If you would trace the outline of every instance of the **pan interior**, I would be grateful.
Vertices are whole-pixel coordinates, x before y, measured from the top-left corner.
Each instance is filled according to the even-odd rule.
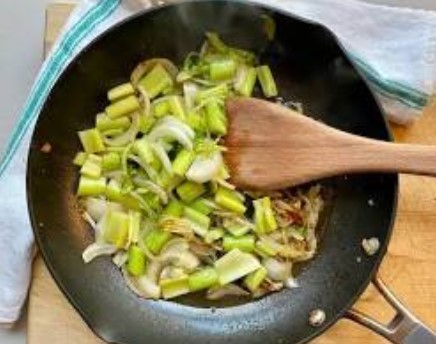
[[[321,224],[324,233],[317,257],[303,268],[298,278],[300,287],[271,295],[262,299],[238,305],[214,304],[214,308],[205,308],[199,299],[186,298],[175,302],[143,300],[135,296],[125,284],[120,273],[109,259],[99,259],[87,266],[82,262],[81,253],[92,240],[92,233],[78,213],[75,195],[77,171],[71,162],[80,146],[75,132],[93,125],[95,114],[105,106],[106,90],[124,81],[137,63],[147,58],[161,56],[180,63],[187,52],[198,49],[205,31],[216,31],[231,44],[258,52],[262,61],[270,65],[276,77],[281,95],[287,100],[302,102],[306,112],[329,125],[357,134],[387,140],[389,135],[380,110],[367,86],[351,65],[331,34],[323,28],[271,10],[244,3],[221,1],[201,1],[173,5],[141,14],[115,27],[95,41],[75,59],[57,82],[42,111],[32,140],[28,164],[28,195],[30,215],[36,238],[46,263],[58,284],[85,320],[98,335],[111,342],[134,343],[146,342],[177,343],[292,343],[303,342],[325,330],[353,302],[369,281],[387,246],[395,204],[397,177],[392,175],[362,175],[336,178],[325,182],[329,189],[334,191],[327,208],[328,212]],[[375,236],[380,239],[383,248],[374,257],[366,257],[360,246],[361,239]],[[275,40],[268,43],[263,32],[261,15],[267,13],[275,19],[277,31]],[[315,308],[322,308],[327,314],[327,322],[319,329],[308,326],[308,313]],[[46,141],[54,148],[49,155],[39,150]]]

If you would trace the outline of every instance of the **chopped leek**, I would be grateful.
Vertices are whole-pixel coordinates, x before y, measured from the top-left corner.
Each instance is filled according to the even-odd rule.
[[[130,274],[134,276],[139,276],[144,274],[145,272],[145,256],[141,249],[137,246],[131,246],[129,249],[128,254],[128,258],[127,269]]]
[[[109,118],[105,113],[101,113],[103,114],[98,114],[96,118],[96,128],[100,131],[104,133],[107,133],[108,131],[115,130],[125,130],[129,128],[131,124],[130,120],[126,117],[122,117],[114,119]]]
[[[139,81],[138,86],[144,90],[152,100],[154,98],[165,90],[172,86],[174,82],[172,78],[169,74],[161,64],[156,64],[150,72],[143,78]]]
[[[99,156],[94,154],[90,154],[86,159],[80,171],[81,174],[90,178],[92,178],[97,179],[101,177],[102,167],[102,161],[103,159]]]
[[[218,275],[217,270],[211,267],[207,267],[194,273],[190,275],[188,280],[189,288],[191,292],[196,292],[214,286],[218,281]]]
[[[131,95],[112,104],[106,107],[105,111],[107,115],[110,119],[117,119],[124,116],[128,115],[137,110],[140,108],[140,104],[138,99],[135,95]]]
[[[186,207],[185,205],[183,214],[185,218],[189,219],[190,221],[194,222],[204,228],[208,229],[210,225],[210,218],[202,213],[194,209],[187,206]]]
[[[270,69],[268,65],[263,65],[258,67],[257,68],[257,75],[263,92],[264,96],[268,98],[277,96],[278,94],[277,87]]]
[[[267,272],[266,268],[262,266],[260,268],[246,276],[244,280],[244,283],[250,291],[254,293],[260,286],[267,276]]]
[[[236,70],[236,64],[234,60],[232,59],[227,58],[225,59],[220,59],[212,62],[209,67],[209,75],[210,79],[216,81],[223,80],[227,80],[233,78],[235,74]]]
[[[225,235],[223,239],[223,247],[225,251],[230,251],[234,249],[238,249],[245,252],[253,252],[255,245],[255,239],[253,235],[246,235],[238,237],[234,237],[229,235]]]
[[[184,211],[184,207],[183,203],[175,199],[172,199],[163,211],[163,215],[166,215],[176,217],[181,217]]]
[[[107,96],[109,101],[113,102],[122,98],[126,97],[135,93],[135,91],[132,84],[130,83],[125,83],[115,87],[108,91],[108,92]]]
[[[80,131],[78,134],[83,147],[85,152],[88,153],[96,153],[101,152],[105,150],[105,146],[102,138],[100,132],[96,129],[88,129],[90,130]]]
[[[79,182],[77,193],[80,196],[100,196],[105,194],[106,190],[106,178],[93,179],[85,176],[81,176]]]
[[[73,164],[80,167],[84,164],[87,158],[88,154],[84,152],[78,152],[75,157],[73,161]]]
[[[206,191],[206,189],[204,185],[189,181],[186,181],[176,189],[178,195],[184,202],[189,203],[193,201],[197,198],[204,194]]]
[[[213,210],[213,206],[211,204],[212,201],[208,200],[204,198],[198,198],[189,204],[189,207],[205,215],[209,215]]]
[[[123,248],[128,238],[129,228],[129,217],[126,213],[119,211],[111,211],[108,215],[106,223],[106,227],[104,230],[104,239],[109,243],[113,244],[119,248]]]
[[[241,200],[235,191],[227,189],[223,187],[219,187],[215,195],[215,202],[220,206],[224,208],[234,212],[238,214],[245,214],[246,208]]]
[[[165,245],[171,238],[171,233],[164,231],[160,229],[154,229],[147,234],[144,239],[144,245],[154,254],[159,254],[162,249]]]
[[[191,291],[190,288],[188,276],[184,276],[182,277],[171,279],[165,279],[160,281],[160,285],[164,299],[169,299],[183,295],[188,293]]]
[[[206,120],[207,126],[210,132],[211,133],[220,136],[227,134],[227,120],[224,111],[216,101],[211,100],[206,103]]]
[[[237,280],[247,275],[261,267],[260,262],[251,254],[242,252],[238,249],[234,249],[229,252],[216,261],[214,265],[218,273],[220,285],[225,285]]]
[[[172,165],[172,169],[175,175],[184,176],[193,162],[195,157],[195,153],[193,151],[185,150],[187,149],[182,149],[177,155]]]
[[[238,70],[234,86],[235,90],[240,94],[247,97],[251,96],[256,82],[257,74],[255,67],[240,66]]]
[[[105,154],[102,156],[102,170],[106,172],[109,171],[118,170],[121,166],[121,159],[120,155],[114,152],[110,152]]]

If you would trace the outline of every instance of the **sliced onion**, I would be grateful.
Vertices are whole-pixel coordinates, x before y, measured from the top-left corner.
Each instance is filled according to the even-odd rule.
[[[173,116],[165,116],[165,117],[161,119],[160,124],[164,124],[173,126],[177,127],[185,132],[185,133],[190,139],[194,139],[195,135],[195,133],[192,128],[180,120],[176,118]]]
[[[147,174],[150,179],[154,181],[155,181],[158,179],[158,175],[156,171],[149,165],[142,162],[136,155],[130,154],[128,155],[128,159],[133,161],[139,165]]]
[[[121,252],[116,253],[113,258],[112,260],[115,265],[120,268],[121,267],[126,263],[128,259],[128,255],[127,252],[123,251],[119,251]]]
[[[110,255],[114,254],[117,250],[117,247],[113,245],[103,243],[99,243],[95,242],[87,247],[82,254],[82,257],[85,263],[88,263],[97,257],[104,255]]]
[[[87,211],[84,211],[82,214],[83,219],[95,230],[96,230],[96,223],[92,217],[91,217]]]
[[[273,258],[266,258],[263,262],[263,264],[267,271],[268,275],[268,277],[274,281],[280,282],[284,282],[288,280],[292,275],[292,263],[288,262],[281,262]]]
[[[175,238],[171,240],[163,247],[163,248],[161,252],[164,253],[170,250],[171,251],[184,251],[189,250],[190,246],[187,240],[182,238]]]
[[[168,202],[168,196],[164,189],[158,185],[149,180],[147,180],[138,176],[135,176],[133,180],[135,184],[148,190],[155,194],[159,197],[163,204],[167,204]]]
[[[297,281],[294,277],[289,277],[284,283],[285,287],[289,289],[294,289],[299,288],[299,285]]]
[[[130,289],[139,296],[149,299],[159,299],[161,292],[160,287],[155,283],[154,283],[147,278],[147,276],[142,276],[138,278],[131,277],[123,268],[123,274],[127,284]]]
[[[173,250],[168,250],[160,256],[160,259],[163,265],[163,266],[172,265],[183,268],[188,272],[191,272],[201,264],[197,256],[195,256],[192,252],[188,251],[182,251],[171,249]]]
[[[188,136],[185,131],[178,126],[163,123],[163,124],[158,125],[154,128],[152,130],[149,135],[150,140],[156,142],[163,138],[170,138],[175,140],[185,147],[185,148],[191,151],[193,147],[192,140]]]
[[[159,278],[162,279],[173,279],[181,277],[186,276],[186,274],[184,270],[182,268],[178,267],[170,266],[168,266],[163,269]]]
[[[167,172],[171,174],[172,172],[172,165],[167,153],[160,143],[152,143],[151,146],[154,152],[161,162],[164,168]]]
[[[201,155],[196,157],[194,161],[188,170],[186,174],[186,178],[197,183],[205,183],[210,181],[214,179],[219,172],[223,165],[223,159],[221,153],[218,151],[206,157]]]
[[[108,206],[107,201],[99,198],[89,197],[85,199],[85,204],[86,210],[87,212],[94,221],[97,222],[102,218],[107,210]]]
[[[171,76],[174,80],[178,73],[178,69],[170,60],[162,58],[154,58],[152,59],[148,59],[138,64],[135,68],[131,74],[131,83],[136,86],[143,76],[151,70],[157,64],[162,65]]]
[[[104,142],[109,146],[124,146],[134,141],[139,131],[140,120],[139,122],[140,117],[139,113],[136,112],[132,114],[132,123],[130,127],[123,133],[117,136],[112,138],[106,137],[104,137]]]
[[[217,287],[212,288],[207,291],[207,293],[206,298],[210,300],[218,300],[228,296],[246,296],[250,295],[250,293],[242,288],[234,284],[228,284],[228,285]]]

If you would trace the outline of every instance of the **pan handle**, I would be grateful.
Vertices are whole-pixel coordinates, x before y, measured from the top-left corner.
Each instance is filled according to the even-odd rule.
[[[377,289],[389,304],[396,310],[396,314],[392,320],[386,325],[379,322],[371,318],[365,314],[357,310],[352,309],[347,312],[345,317],[353,321],[362,325],[384,337],[393,343],[398,344],[436,344],[436,335],[430,328],[426,326],[409,311],[405,307],[387,287],[379,277],[374,277],[373,283]]]

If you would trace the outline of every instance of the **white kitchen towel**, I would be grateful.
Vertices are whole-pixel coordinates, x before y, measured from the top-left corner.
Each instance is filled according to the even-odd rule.
[[[270,5],[277,6],[284,10],[323,24],[331,29],[340,40],[350,56],[376,92],[386,112],[391,119],[403,124],[412,122],[418,117],[434,90],[436,57],[436,13],[427,11],[395,8],[367,4],[354,0],[263,0]],[[83,0],[77,7],[71,16],[66,26],[43,65],[34,84],[19,120],[0,163],[0,263],[0,323],[7,324],[13,323],[18,317],[27,294],[30,277],[34,242],[27,211],[25,184],[25,177],[27,153],[33,128],[41,108],[52,86],[69,61],[92,39],[113,24],[144,8],[159,4],[151,0]]]

